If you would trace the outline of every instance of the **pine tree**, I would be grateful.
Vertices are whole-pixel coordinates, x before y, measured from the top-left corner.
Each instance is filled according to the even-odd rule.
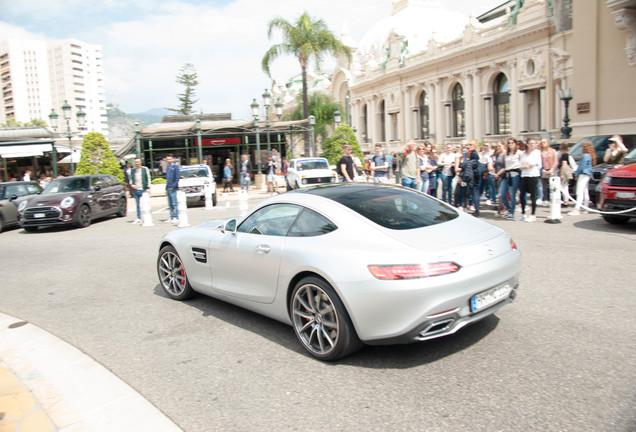
[[[124,174],[114,154],[110,149],[109,144],[101,133],[92,132],[85,135],[83,141],[80,161],[75,171],[75,175],[100,174],[110,174],[115,176],[120,183],[124,183]]]
[[[178,94],[178,99],[180,103],[180,108],[165,108],[171,111],[184,115],[189,115],[193,113],[193,105],[199,101],[194,99],[195,95],[195,89],[198,84],[198,76],[195,67],[190,63],[186,63],[180,68],[180,73],[176,78],[176,82],[186,87],[185,88],[184,93]]]

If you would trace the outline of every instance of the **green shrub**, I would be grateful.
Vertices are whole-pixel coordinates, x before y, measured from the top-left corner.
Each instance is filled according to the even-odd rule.
[[[115,156],[111,150],[108,143],[101,133],[92,132],[85,135],[83,141],[80,161],[75,171],[75,175],[100,174],[110,174],[116,177],[119,182],[123,184],[124,180],[124,174]]]
[[[158,178],[153,179],[151,183],[152,184],[166,184],[167,182],[165,178],[161,177],[156,177]]]

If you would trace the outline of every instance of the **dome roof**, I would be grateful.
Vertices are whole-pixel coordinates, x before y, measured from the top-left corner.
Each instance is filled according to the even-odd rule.
[[[469,21],[468,17],[456,12],[448,10],[442,8],[440,0],[395,0],[393,4],[393,10],[391,16],[384,19],[373,26],[362,38],[357,49],[359,55],[369,55],[377,58],[384,56],[388,36],[392,31],[408,39],[409,54],[425,51],[428,45],[428,41],[432,38],[439,42],[446,42],[460,37]]]

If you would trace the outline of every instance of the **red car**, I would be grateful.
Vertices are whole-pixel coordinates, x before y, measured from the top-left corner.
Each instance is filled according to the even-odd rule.
[[[632,209],[630,212],[613,215],[608,215],[604,214],[603,217],[607,222],[614,224],[624,224],[631,218],[636,218],[636,163],[633,163],[608,171],[602,180],[599,187],[599,197],[598,201],[600,209],[605,212],[615,212]]]

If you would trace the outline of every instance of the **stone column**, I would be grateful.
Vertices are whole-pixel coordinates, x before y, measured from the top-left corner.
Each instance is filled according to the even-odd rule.
[[[511,136],[519,136],[520,128],[520,118],[525,114],[520,111],[519,102],[519,97],[517,75],[516,65],[517,63],[516,58],[507,62],[507,65],[510,71],[510,106],[511,128]]]
[[[474,139],[474,117],[473,102],[474,98],[473,91],[473,78],[472,71],[462,75],[462,77],[465,83],[465,93],[464,91],[465,98],[464,102],[465,116],[465,135],[466,139]]]
[[[475,70],[473,75],[474,97],[473,109],[474,117],[474,138],[478,141],[483,140],[484,132],[483,124],[484,120],[483,111],[483,106],[481,96],[481,90],[482,70]]]
[[[443,143],[445,138],[444,131],[444,120],[443,113],[444,107],[441,86],[441,80],[436,80],[431,87],[433,90],[434,94],[431,100],[432,109],[435,113],[435,122],[433,127],[436,139],[438,143]]]

